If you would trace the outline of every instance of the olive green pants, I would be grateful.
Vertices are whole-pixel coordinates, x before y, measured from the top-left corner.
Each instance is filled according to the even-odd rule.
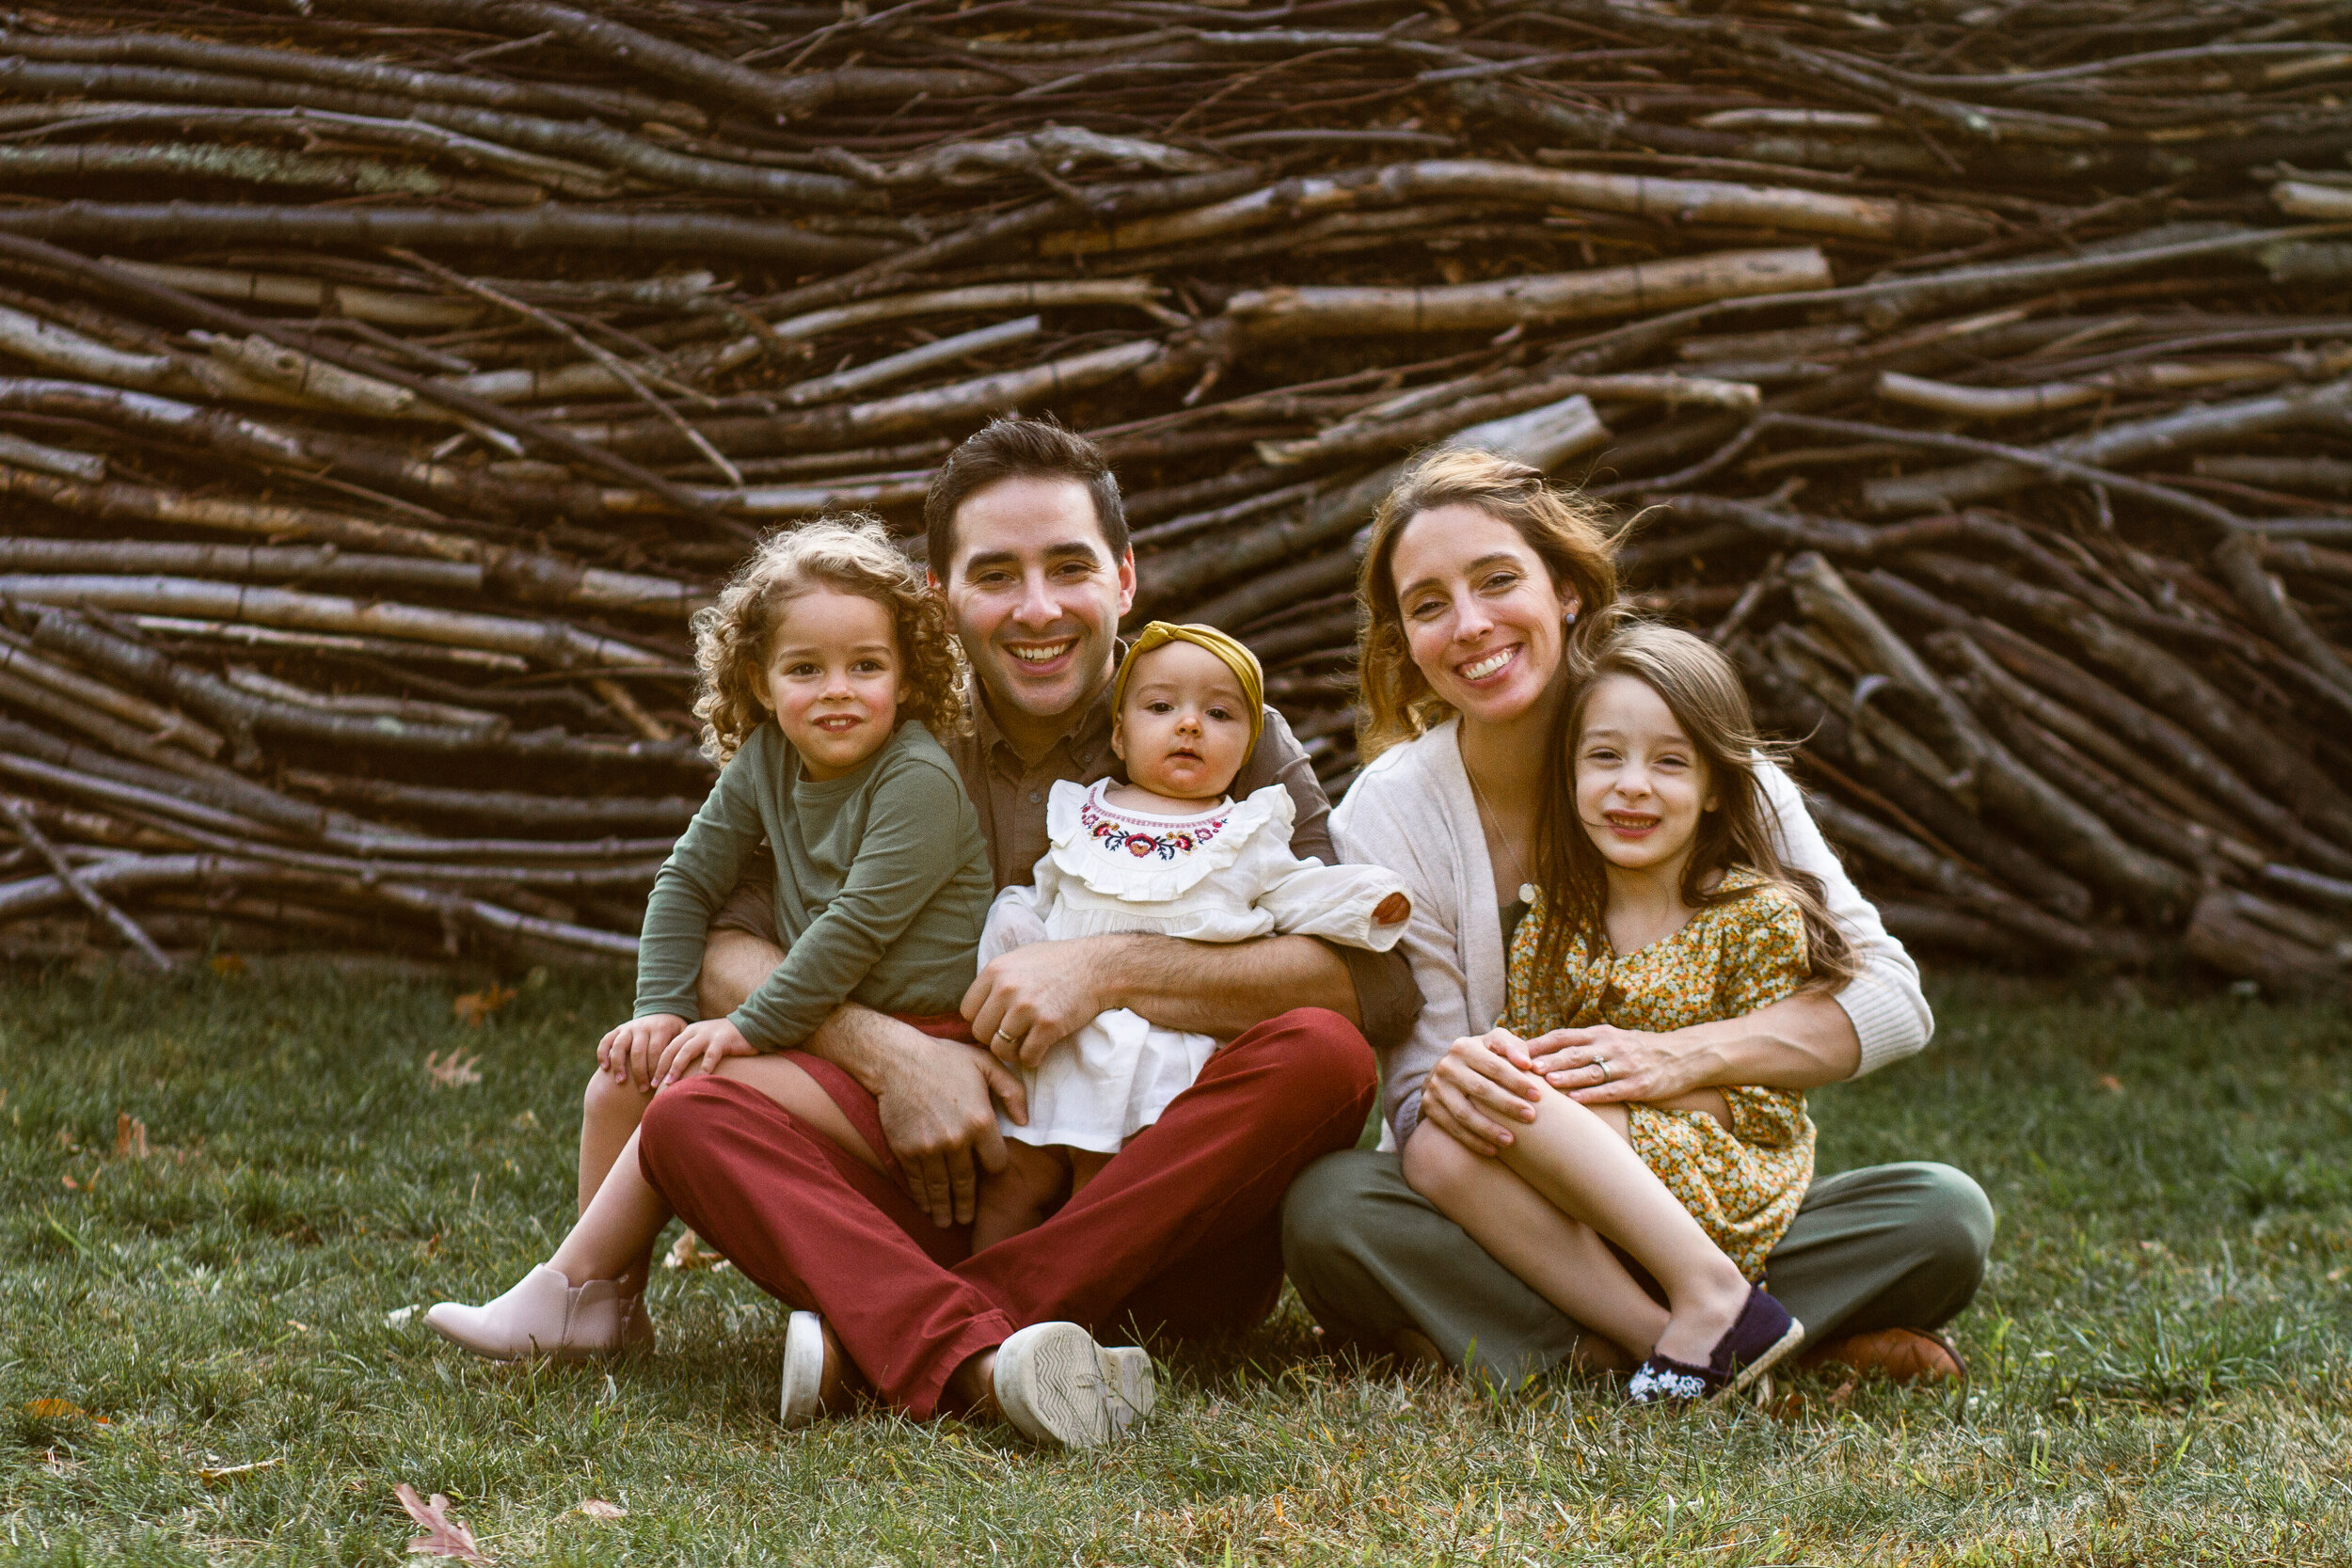
[[[1405,1182],[1396,1154],[1355,1149],[1327,1156],[1307,1169],[1287,1194],[1282,1218],[1285,1268],[1311,1311],[1336,1343],[1386,1352],[1404,1329],[1419,1329],[1454,1363],[1514,1388],[1568,1358],[1586,1331],[1529,1288]],[[1995,1225],[1991,1204],[1972,1178],[1941,1163],[1907,1163],[1862,1169],[1817,1180],[1767,1265],[1766,1286],[1806,1327],[1810,1341],[1893,1326],[1937,1328],[1967,1307],[1982,1276]]]

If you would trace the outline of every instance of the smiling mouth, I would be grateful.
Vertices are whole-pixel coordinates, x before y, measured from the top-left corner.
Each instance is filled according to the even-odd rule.
[[[1076,646],[1077,640],[1073,638],[1047,644],[1006,644],[1006,650],[1017,661],[1031,664],[1042,664],[1051,662],[1060,657]]]
[[[1645,832],[1657,827],[1662,819],[1658,816],[1617,812],[1605,812],[1602,816],[1612,828],[1621,832]]]
[[[1464,679],[1474,682],[1485,679],[1500,672],[1513,660],[1518,650],[1516,646],[1499,651],[1470,663],[1457,667],[1457,673]]]
[[[818,718],[812,721],[815,727],[828,733],[843,733],[861,724],[863,721],[857,716],[835,714]]]

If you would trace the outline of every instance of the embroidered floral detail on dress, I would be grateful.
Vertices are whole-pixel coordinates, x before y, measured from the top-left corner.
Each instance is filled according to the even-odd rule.
[[[1080,821],[1087,834],[1110,851],[1124,850],[1138,859],[1152,858],[1169,862],[1182,854],[1187,854],[1214,840],[1226,825],[1226,815],[1160,832],[1151,832],[1113,816],[1089,797],[1079,807]]]

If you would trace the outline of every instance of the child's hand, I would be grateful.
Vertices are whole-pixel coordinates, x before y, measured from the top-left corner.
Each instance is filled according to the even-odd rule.
[[[688,1024],[686,1020],[675,1015],[659,1014],[632,1020],[612,1030],[599,1041],[598,1066],[616,1081],[628,1081],[642,1092],[650,1092],[655,1085],[654,1070],[658,1057]]]
[[[1391,894],[1375,908],[1372,917],[1375,924],[1386,926],[1402,922],[1409,916],[1411,909],[1410,899],[1403,892]]]
[[[727,1056],[757,1054],[757,1050],[740,1033],[728,1018],[701,1021],[685,1028],[667,1045],[655,1068],[654,1086],[658,1090],[692,1075],[710,1072]]]

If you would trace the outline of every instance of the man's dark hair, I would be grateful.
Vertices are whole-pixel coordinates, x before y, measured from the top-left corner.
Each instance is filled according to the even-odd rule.
[[[1118,483],[1104,453],[1092,441],[1048,420],[1009,416],[997,418],[961,443],[935,473],[925,498],[926,556],[930,572],[945,580],[954,550],[954,513],[974,493],[1000,481],[1016,478],[1064,479],[1082,484],[1090,498],[1103,538],[1114,562],[1127,554],[1130,535]]]

